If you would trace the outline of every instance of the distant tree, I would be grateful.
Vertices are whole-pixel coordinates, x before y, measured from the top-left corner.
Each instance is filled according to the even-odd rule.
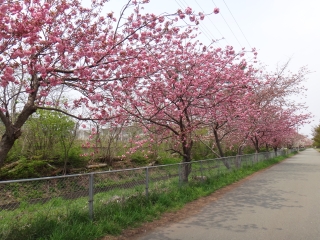
[[[313,133],[312,134],[313,138],[312,140],[314,141],[313,145],[318,148],[320,148],[320,123],[319,125],[314,127],[313,129]]]
[[[273,73],[265,73],[264,71],[260,71],[256,77],[260,80],[259,83],[252,86],[253,94],[247,105],[253,110],[246,115],[242,115],[241,122],[243,126],[239,127],[244,137],[252,143],[256,151],[259,152],[261,147],[267,145],[273,145],[273,149],[277,149],[275,142],[280,143],[280,139],[282,139],[286,136],[290,136],[289,132],[293,132],[296,127],[303,124],[308,123],[310,117],[310,113],[306,112],[306,108],[304,104],[294,101],[292,97],[295,96],[303,96],[306,89],[302,86],[309,71],[305,68],[300,69],[295,73],[287,72],[288,62]]]

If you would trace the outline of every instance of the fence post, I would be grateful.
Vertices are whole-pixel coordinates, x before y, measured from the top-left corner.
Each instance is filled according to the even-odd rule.
[[[179,187],[181,187],[182,181],[182,163],[181,163],[178,165],[179,169],[178,167],[179,181]]]
[[[203,164],[201,160],[200,162],[200,166],[201,178],[202,183],[204,181],[203,168]]]
[[[149,196],[149,190],[148,192],[149,186],[149,169],[147,166],[146,171],[146,183],[145,190],[146,198],[150,197]]]
[[[93,219],[93,209],[94,193],[94,175],[92,172],[89,176],[89,198],[88,202],[89,212],[89,217],[92,221]]]

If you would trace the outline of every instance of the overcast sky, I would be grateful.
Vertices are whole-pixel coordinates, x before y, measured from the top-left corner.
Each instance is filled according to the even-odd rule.
[[[258,51],[258,57],[261,62],[268,66],[270,70],[275,69],[278,64],[282,64],[290,59],[289,69],[294,72],[303,66],[307,66],[312,73],[308,75],[308,79],[305,84],[308,90],[305,101],[309,107],[309,111],[314,115],[313,122],[309,125],[304,126],[299,129],[300,133],[311,136],[311,132],[312,126],[320,123],[320,76],[319,72],[320,42],[320,0],[306,0],[302,1],[294,0],[152,0],[146,6],[146,11],[158,14],[164,12],[174,12],[178,9],[188,6],[192,8],[197,12],[212,12],[215,7],[220,8],[220,14],[207,17],[200,25],[200,29],[203,33],[201,39],[205,43],[209,43],[210,39],[224,39],[219,41],[215,46],[223,47],[227,45],[231,45],[238,49],[242,47],[249,49],[254,46]],[[127,0],[111,0],[107,5],[108,11],[117,13]]]

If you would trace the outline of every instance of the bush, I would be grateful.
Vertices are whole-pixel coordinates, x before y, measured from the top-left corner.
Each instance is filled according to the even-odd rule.
[[[11,163],[19,160],[24,154],[23,150],[24,148],[22,144],[22,141],[19,139],[17,142],[16,140],[13,146],[9,152],[6,159],[6,163]]]
[[[48,161],[40,160],[27,160],[26,158],[22,157],[20,160],[3,167],[1,170],[0,175],[0,179],[3,180],[15,179],[34,178],[46,176],[50,176],[52,171],[56,169],[47,162]]]
[[[73,167],[78,168],[78,167],[82,167],[86,166],[87,162],[87,158],[79,156],[82,154],[82,150],[80,146],[74,146],[69,150],[67,162]],[[62,156],[64,155],[62,154],[60,154],[60,158],[63,163],[64,160]]]
[[[158,158],[157,163],[158,161],[158,164],[162,165],[173,164],[180,163],[181,161],[181,159],[179,158],[169,157],[166,157],[162,158]]]
[[[192,152],[192,159],[195,160],[202,160],[215,158],[214,154],[213,154],[209,148],[202,143],[198,141],[196,141],[195,143],[194,141]]]
[[[138,165],[145,165],[149,162],[148,159],[143,156],[142,156],[138,154],[134,154],[133,156],[132,154],[131,161],[132,162]]]

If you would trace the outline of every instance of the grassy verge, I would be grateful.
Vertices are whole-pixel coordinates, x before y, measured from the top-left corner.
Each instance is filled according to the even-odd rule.
[[[88,198],[82,198],[74,200],[55,199],[48,203],[30,206],[26,205],[12,211],[1,210],[0,222],[2,226],[0,229],[0,239],[50,239],[54,240],[71,239],[83,240],[100,238],[106,235],[119,235],[123,230],[128,228],[137,227],[143,223],[160,217],[163,212],[176,210],[182,208],[185,204],[201,197],[206,196],[221,188],[246,177],[259,170],[266,168],[283,160],[288,157],[281,156],[269,160],[246,166],[237,170],[225,171],[220,174],[209,177],[204,181],[193,180],[177,189],[177,181],[169,182],[159,191],[152,191],[147,198],[139,191],[123,200],[112,201],[107,204],[96,204],[94,210],[95,214],[94,221],[91,221],[88,216],[88,211],[86,202]],[[105,198],[104,194],[111,194],[109,193],[100,193],[96,196],[96,200]],[[17,224],[18,221],[24,224]],[[20,219],[16,219],[18,215]]]

